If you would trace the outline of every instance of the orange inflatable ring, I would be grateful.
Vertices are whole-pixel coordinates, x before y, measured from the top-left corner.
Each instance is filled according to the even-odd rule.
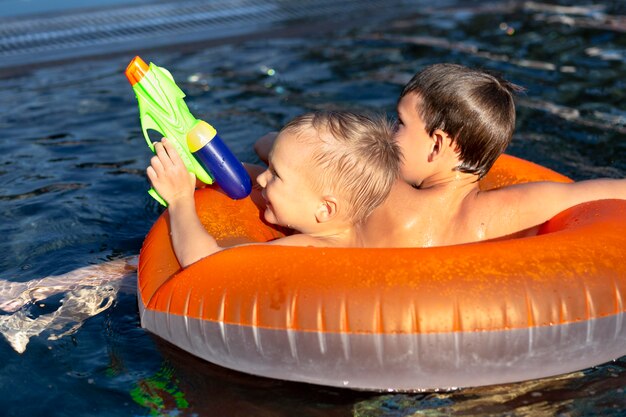
[[[626,355],[626,327],[624,300],[626,296],[626,201],[606,200],[573,207],[544,224],[536,237],[442,247],[377,249],[246,246],[228,249],[181,270],[171,249],[166,212],[159,218],[147,236],[140,255],[138,285],[141,326],[181,348],[218,365],[256,375],[334,386],[378,390],[411,390],[486,385],[544,377],[586,368]],[[219,239],[241,239],[264,242],[282,234],[260,221],[261,211],[251,198],[233,202],[214,188],[196,192],[197,208],[204,226]],[[565,177],[537,165],[504,155],[481,184],[485,189],[518,182],[541,180],[569,181]]]

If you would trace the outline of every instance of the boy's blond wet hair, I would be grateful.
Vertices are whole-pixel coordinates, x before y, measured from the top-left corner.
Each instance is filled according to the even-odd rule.
[[[374,116],[345,111],[320,111],[301,115],[289,122],[281,131],[294,134],[300,141],[312,146],[311,167],[302,167],[311,170],[311,185],[318,192],[332,194],[347,201],[347,215],[355,224],[364,221],[371,212],[385,200],[399,174],[402,153],[394,140],[394,128],[388,119],[382,115]]]

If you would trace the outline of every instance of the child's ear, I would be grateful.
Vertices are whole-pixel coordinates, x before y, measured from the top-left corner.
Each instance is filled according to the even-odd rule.
[[[318,223],[322,223],[326,222],[330,220],[337,214],[338,210],[338,204],[337,199],[333,196],[323,196],[321,201],[315,213],[315,216]]]
[[[444,131],[440,129],[436,129],[430,137],[431,141],[431,147],[430,152],[428,156],[428,161],[432,162],[444,156],[451,146],[452,144],[452,138]]]

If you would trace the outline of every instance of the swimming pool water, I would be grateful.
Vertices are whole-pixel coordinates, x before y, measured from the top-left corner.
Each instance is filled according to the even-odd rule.
[[[251,147],[255,139],[304,111],[332,106],[381,110],[392,115],[401,86],[421,67],[435,62],[455,62],[502,72],[506,77],[528,89],[518,100],[518,125],[509,153],[537,162],[577,179],[626,176],[625,146],[626,122],[626,5],[618,0],[582,4],[574,0],[545,2],[446,2],[436,7],[425,1],[399,1],[391,19],[372,19],[322,32],[279,37],[266,36],[192,50],[141,51],[144,58],[170,70],[188,95],[187,102],[194,115],[213,123],[238,157],[247,162],[259,162]],[[24,326],[41,323],[62,307],[70,311],[75,299],[91,299],[105,309],[98,314],[67,315],[55,321],[40,334],[31,338],[21,356],[0,338],[0,415],[93,416],[177,415],[182,416],[415,416],[419,415],[594,416],[626,416],[626,358],[558,378],[457,391],[405,394],[356,392],[252,377],[210,365],[150,336],[140,328],[131,276],[118,293],[118,283],[95,288],[76,288],[24,307],[17,322]],[[145,235],[162,209],[147,194],[148,185],[144,172],[150,157],[140,133],[136,101],[122,72],[132,55],[114,55],[51,66],[36,66],[20,74],[0,79],[0,214],[0,270],[5,281],[22,282],[137,253]],[[9,313],[0,314],[0,329],[8,323]]]

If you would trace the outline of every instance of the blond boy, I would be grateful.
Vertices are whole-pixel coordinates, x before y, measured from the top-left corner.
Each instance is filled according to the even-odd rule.
[[[269,157],[269,167],[256,178],[266,202],[264,217],[269,223],[288,227],[300,232],[268,243],[281,245],[353,247],[364,246],[360,230],[366,218],[387,196],[398,175],[400,160],[399,149],[392,139],[393,129],[387,121],[347,112],[317,112],[299,116],[285,126],[278,135]],[[187,171],[171,143],[165,138],[161,144],[156,144],[156,154],[147,170],[148,177],[157,191],[168,203],[173,247],[180,264],[184,267],[223,249],[201,224],[195,210],[194,198],[195,177]]]

